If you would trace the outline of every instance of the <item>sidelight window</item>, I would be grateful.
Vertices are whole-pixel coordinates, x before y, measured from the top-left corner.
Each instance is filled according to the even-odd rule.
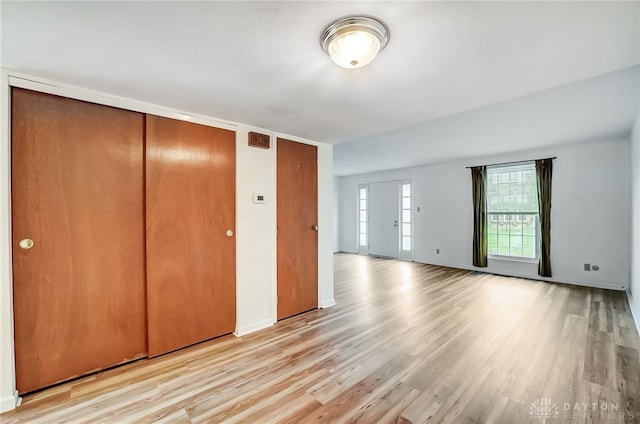
[[[401,195],[402,193],[401,202],[401,247],[403,251],[410,251],[412,243],[411,228],[412,224],[411,209],[411,183],[404,183],[401,187]]]
[[[359,246],[366,247],[368,242],[367,223],[367,187],[359,187],[359,209],[358,213],[359,219],[359,228],[358,232],[359,236]]]

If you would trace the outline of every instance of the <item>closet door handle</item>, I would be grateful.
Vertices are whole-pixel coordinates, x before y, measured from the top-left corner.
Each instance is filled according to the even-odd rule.
[[[319,229],[318,225],[313,225],[312,228],[314,231],[318,231]]]
[[[228,237],[232,237],[234,233],[233,230],[229,229],[226,232],[226,236]]]
[[[32,239],[26,238],[19,241],[19,247],[24,250],[28,250],[32,248],[34,246],[34,242]]]

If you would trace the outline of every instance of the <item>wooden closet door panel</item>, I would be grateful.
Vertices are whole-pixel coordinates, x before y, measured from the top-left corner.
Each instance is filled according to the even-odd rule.
[[[146,351],[146,327],[144,267],[143,160],[143,114],[25,90],[14,87],[12,91],[12,201],[15,344],[17,387],[20,392],[27,392],[94,371],[144,356]],[[20,239],[34,239],[33,248],[26,250],[19,247]]]
[[[317,205],[317,147],[278,138],[277,143],[277,261],[278,320],[318,307],[318,232],[313,228],[318,224]]]
[[[147,265],[149,355],[154,356],[224,334],[232,332],[235,328],[235,235],[228,236],[226,231],[235,231],[235,133],[227,130],[149,115],[147,119],[146,165]]]

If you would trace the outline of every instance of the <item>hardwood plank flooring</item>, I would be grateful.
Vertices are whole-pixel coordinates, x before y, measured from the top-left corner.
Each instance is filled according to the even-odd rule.
[[[25,396],[21,407],[0,416],[1,423],[150,423],[629,423],[640,422],[640,341],[623,292],[531,281],[434,266],[339,253],[335,257],[335,307],[313,311],[281,321],[272,327],[240,338],[229,335],[156,358],[131,363]]]

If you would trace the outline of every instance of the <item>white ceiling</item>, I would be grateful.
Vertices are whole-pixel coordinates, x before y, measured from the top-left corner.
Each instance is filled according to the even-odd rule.
[[[632,2],[130,2],[1,2],[1,66],[7,69],[190,112],[251,124],[335,145],[335,174],[340,175],[538,147],[628,132],[638,107],[638,66],[640,62],[640,2]],[[389,45],[368,68],[347,71],[334,65],[319,47],[319,35],[331,20],[353,13],[373,15],[384,21],[392,31]]]

